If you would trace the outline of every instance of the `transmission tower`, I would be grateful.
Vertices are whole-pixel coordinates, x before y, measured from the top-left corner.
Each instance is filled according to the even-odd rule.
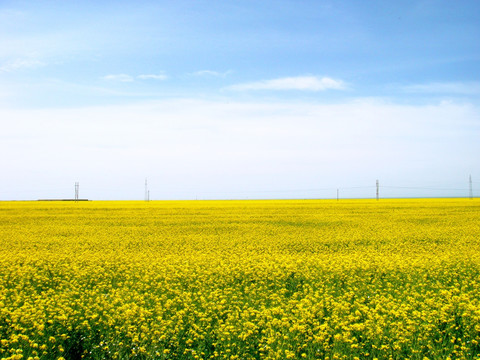
[[[147,178],[145,178],[145,201],[149,201],[149,192],[148,187]]]
[[[376,199],[378,202],[379,198],[379,181],[377,178],[376,183]]]
[[[75,202],[78,202],[79,198],[79,182],[75,182]]]
[[[472,199],[473,199],[473,193],[472,178],[470,174],[469,179],[469,198]]]

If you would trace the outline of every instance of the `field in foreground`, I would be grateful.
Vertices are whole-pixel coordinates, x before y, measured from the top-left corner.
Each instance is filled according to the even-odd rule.
[[[480,359],[480,201],[464,199],[430,199],[426,200],[275,201],[63,202],[0,202],[0,358],[21,359],[230,359],[425,359]]]

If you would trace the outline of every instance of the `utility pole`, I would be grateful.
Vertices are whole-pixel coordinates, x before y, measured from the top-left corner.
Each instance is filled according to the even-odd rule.
[[[147,178],[145,178],[145,195],[144,200],[148,202],[149,200],[149,192],[148,187]]]
[[[79,182],[75,182],[75,202],[78,202],[79,198]]]
[[[376,199],[378,202],[379,198],[379,181],[377,178],[376,183]]]
[[[473,193],[472,178],[470,174],[469,179],[469,198],[472,199],[473,199]]]

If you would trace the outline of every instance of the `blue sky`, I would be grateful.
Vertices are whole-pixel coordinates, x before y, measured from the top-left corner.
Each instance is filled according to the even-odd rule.
[[[337,187],[344,196],[374,196],[375,179],[379,179],[384,196],[462,196],[467,194],[469,174],[480,189],[480,107],[480,3],[476,1],[334,1],[90,1],[79,2],[41,1],[1,1],[0,6],[0,150],[3,154],[0,199],[31,199],[49,197],[72,197],[74,181],[81,182],[81,196],[96,199],[142,199],[144,178],[148,176],[151,195],[154,199],[223,198],[335,197]]]

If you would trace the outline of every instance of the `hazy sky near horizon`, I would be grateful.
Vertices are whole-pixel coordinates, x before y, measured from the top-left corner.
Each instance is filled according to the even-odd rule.
[[[335,197],[337,188],[344,197],[374,197],[375,179],[379,179],[383,196],[468,196],[468,176],[472,175],[475,195],[479,195],[480,181],[480,1],[283,1],[65,1],[7,1],[0,2],[0,146],[1,156],[0,200],[74,197],[74,182],[80,182],[80,197],[95,199],[144,199],[144,179],[148,177],[151,199],[234,198],[296,198]]]

